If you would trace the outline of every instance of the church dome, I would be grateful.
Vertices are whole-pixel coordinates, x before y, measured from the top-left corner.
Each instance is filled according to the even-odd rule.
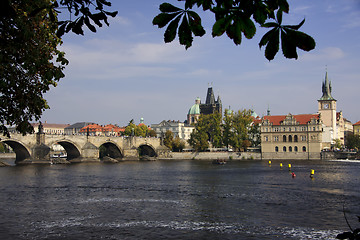
[[[188,114],[191,115],[200,115],[200,100],[198,97],[195,101],[195,104],[189,109]]]
[[[258,116],[254,110],[251,110],[251,116],[255,118],[259,117]]]

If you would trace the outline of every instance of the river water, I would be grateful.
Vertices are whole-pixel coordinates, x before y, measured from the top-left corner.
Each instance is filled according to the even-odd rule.
[[[348,230],[343,211],[344,205],[346,215],[353,228],[360,227],[355,215],[360,215],[360,161],[283,161],[283,169],[279,167],[280,161],[273,161],[270,166],[267,161],[236,161],[221,165],[215,165],[208,161],[155,161],[123,162],[118,164],[88,163],[65,165],[27,166],[0,167],[0,239],[335,239],[337,234]],[[293,178],[288,168],[290,162],[297,177]],[[314,178],[309,177],[311,169],[315,170]]]

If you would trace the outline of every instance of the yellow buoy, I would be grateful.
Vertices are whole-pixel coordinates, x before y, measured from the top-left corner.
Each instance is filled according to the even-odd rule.
[[[314,169],[311,169],[311,175],[314,175],[314,171],[315,173]]]
[[[271,165],[271,161],[267,162],[270,164],[268,165]]]
[[[291,164],[288,164],[288,167],[291,168]]]
[[[281,164],[280,162],[280,168],[284,167],[283,166],[282,162]]]

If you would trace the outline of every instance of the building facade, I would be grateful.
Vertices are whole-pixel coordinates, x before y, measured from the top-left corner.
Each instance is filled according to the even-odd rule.
[[[307,114],[297,115],[287,114],[289,115],[267,116],[263,117],[261,125],[261,149],[264,158],[286,158],[289,156],[294,156],[298,155],[299,158],[319,158],[319,154],[322,149],[322,122],[318,114]]]
[[[358,135],[360,135],[360,121],[356,122],[358,123],[353,124],[353,134]]]
[[[186,140],[190,139],[190,136],[192,132],[195,128],[194,126],[178,121],[166,121],[164,120],[158,124],[151,124],[151,128],[156,132],[158,138],[159,137],[164,137],[167,130],[173,132],[174,136],[174,137],[179,136],[180,139]]]
[[[43,133],[48,134],[59,135],[63,135],[65,132],[65,128],[71,125],[67,124],[56,124],[44,122],[45,123],[41,123],[43,129]],[[40,123],[33,123],[31,124],[33,127],[36,134],[38,132]]]
[[[291,115],[293,114],[274,116],[270,115],[263,117],[261,124],[261,150],[264,158],[275,159],[283,158],[318,159],[322,150],[333,148],[337,138],[344,144],[346,135],[352,130],[351,122],[344,118],[341,111],[337,113],[336,106],[336,101],[331,94],[332,88],[326,72],[324,83],[322,83],[322,96],[318,101],[318,114],[309,114]]]
[[[91,124],[95,124],[94,123],[88,122],[78,122],[76,123],[66,127],[64,130],[64,133],[67,135],[74,135],[79,134],[79,132],[82,128]]]

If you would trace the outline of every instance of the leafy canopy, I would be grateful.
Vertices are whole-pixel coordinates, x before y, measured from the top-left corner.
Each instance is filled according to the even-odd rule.
[[[65,33],[71,31],[77,34],[83,34],[82,26],[87,26],[91,31],[96,32],[95,24],[100,28],[103,22],[108,25],[107,16],[113,17],[118,13],[105,11],[103,6],[111,6],[111,3],[105,0],[38,0],[25,1],[19,0],[1,0],[0,5],[0,126],[0,131],[9,136],[7,125],[16,125],[16,130],[24,134],[34,132],[30,122],[39,120],[44,110],[50,108],[42,95],[49,90],[51,86],[55,87],[60,79],[64,77],[63,69],[68,63],[64,56],[64,52],[58,51],[58,46],[62,43],[60,37]],[[70,15],[68,20],[58,21],[58,15],[64,8]]]
[[[193,36],[203,36],[206,32],[201,23],[201,18],[193,9],[213,12],[215,19],[212,29],[212,36],[217,37],[221,36],[225,33],[233,41],[235,45],[240,45],[242,41],[243,36],[248,39],[252,39],[256,33],[256,23],[258,27],[267,28],[271,28],[262,38],[259,44],[260,48],[265,46],[265,56],[269,61],[274,59],[275,55],[279,51],[280,41],[283,54],[286,58],[293,58],[297,59],[297,47],[305,51],[309,51],[315,48],[315,42],[313,38],[302,32],[298,31],[300,27],[304,24],[305,18],[299,25],[282,25],[282,17],[283,13],[289,13],[289,5],[287,0],[187,0],[178,0],[184,2],[184,9],[175,6],[169,3],[162,3],[159,8],[161,13],[154,17],[153,24],[161,28],[167,26],[164,35],[164,39],[165,43],[171,42],[178,36],[180,44],[185,46],[186,49],[192,46]]]

